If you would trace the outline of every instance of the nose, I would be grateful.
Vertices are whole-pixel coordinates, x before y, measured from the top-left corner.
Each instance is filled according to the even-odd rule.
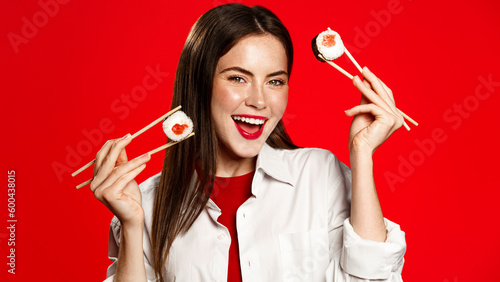
[[[252,107],[259,109],[263,109],[267,106],[267,102],[265,96],[264,90],[262,86],[253,84],[249,91],[249,92],[245,102],[246,105]]]

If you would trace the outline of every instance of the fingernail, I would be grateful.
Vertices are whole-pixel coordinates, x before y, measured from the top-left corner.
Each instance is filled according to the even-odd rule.
[[[148,158],[149,157],[149,153],[146,153],[142,155],[141,158]]]
[[[370,72],[370,71],[365,65],[363,68],[364,72],[365,70]]]
[[[131,135],[129,132],[128,134],[121,138],[123,139],[124,139],[124,140],[129,138]]]
[[[360,78],[356,75],[354,78],[355,81],[357,82],[361,82]]]

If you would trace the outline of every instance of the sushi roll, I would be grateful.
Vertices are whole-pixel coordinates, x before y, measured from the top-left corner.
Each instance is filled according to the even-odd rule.
[[[324,60],[319,57],[320,53],[327,60],[334,60],[341,56],[344,52],[345,48],[340,36],[338,33],[328,28],[328,30],[322,32],[315,37],[313,39],[311,43],[312,45],[313,52],[315,56],[319,61],[324,62]]]
[[[191,119],[182,111],[178,111],[167,117],[163,122],[163,129],[168,138],[173,141],[179,141],[183,139],[193,131],[193,123]]]

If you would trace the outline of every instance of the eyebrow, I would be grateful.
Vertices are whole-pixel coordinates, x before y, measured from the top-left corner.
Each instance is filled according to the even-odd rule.
[[[237,71],[245,74],[250,76],[254,76],[252,72],[243,68],[235,66],[236,67],[230,67],[223,70],[218,74],[221,74],[228,71]],[[284,75],[288,76],[288,74],[286,71],[282,70],[267,74],[266,77],[270,77],[284,74]]]

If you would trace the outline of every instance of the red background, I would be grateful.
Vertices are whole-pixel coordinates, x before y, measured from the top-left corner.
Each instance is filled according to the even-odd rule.
[[[394,90],[399,108],[421,123],[408,132],[401,127],[375,154],[376,181],[385,217],[400,224],[406,235],[408,245],[403,275],[405,281],[461,282],[466,281],[499,281],[497,270],[500,232],[498,226],[498,139],[500,135],[496,121],[500,91],[499,40],[498,33],[500,4],[496,1],[433,1],[429,0],[339,1],[242,1],[245,5],[262,4],[277,14],[290,31],[295,49],[295,62],[290,84],[290,100],[284,119],[293,140],[301,146],[327,148],[348,164],[347,138],[350,119],[342,112],[359,102],[359,94],[347,79],[328,65],[319,63],[310,51],[310,39],[329,26],[340,33],[349,50],[362,65],[367,65]],[[50,15],[35,1],[3,1],[0,17],[2,155],[3,187],[0,191],[0,281],[103,281],[110,262],[107,257],[108,228],[112,215],[87,188],[76,190],[75,186],[93,176],[91,169],[73,178],[69,174],[91,160],[105,141],[135,132],[167,111],[170,106],[171,92],[178,58],[191,26],[202,13],[227,1],[66,1],[50,7]],[[16,275],[7,273],[7,174],[10,169],[16,170]],[[122,94],[130,95],[147,75],[147,66],[170,74],[132,106],[120,101]],[[129,158],[164,144],[165,137],[159,125],[134,140],[128,148]],[[159,152],[138,178],[139,182],[160,171],[163,157]],[[350,61],[341,57],[337,62],[352,73],[358,73]],[[102,140],[89,139],[84,131],[102,134]],[[480,81],[488,78],[497,83],[486,87]],[[109,123],[104,130],[99,127],[102,122]],[[30,30],[26,21],[36,25]]]

